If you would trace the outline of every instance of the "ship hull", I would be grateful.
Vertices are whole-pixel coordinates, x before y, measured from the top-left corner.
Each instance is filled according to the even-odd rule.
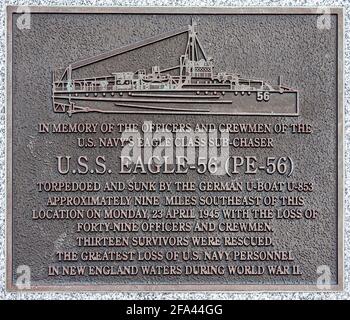
[[[299,116],[298,91],[254,91],[212,90],[190,90],[192,89],[178,90],[159,91],[155,90],[111,91],[99,91],[54,92],[53,97],[53,106],[55,112],[66,112],[69,114],[89,112],[114,113],[123,113],[176,114],[195,114],[252,115],[291,116]]]

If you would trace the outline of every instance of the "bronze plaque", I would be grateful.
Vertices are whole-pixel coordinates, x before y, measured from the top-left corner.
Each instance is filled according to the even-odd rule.
[[[53,290],[190,291],[341,290],[343,281],[343,149],[342,145],[343,127],[343,9],[291,8],[111,8],[7,7],[7,286],[9,290]]]

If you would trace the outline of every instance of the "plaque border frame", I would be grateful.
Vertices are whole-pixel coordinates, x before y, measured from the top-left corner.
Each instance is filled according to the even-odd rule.
[[[5,232],[6,290],[10,292],[104,292],[111,291],[122,292],[248,292],[339,292],[344,290],[344,149],[343,145],[344,133],[344,46],[345,39],[344,26],[344,7],[338,7],[253,7],[176,7],[172,6],[156,7],[151,6],[145,7],[112,7],[102,6],[98,7],[84,6],[32,6],[6,5],[6,37],[6,56],[5,63],[6,69],[5,98],[6,110],[5,114],[6,128],[5,138],[6,142],[5,156],[6,162],[6,211],[5,218],[6,228]],[[208,284],[203,283],[193,284],[91,284],[43,285],[34,285],[27,289],[19,289],[13,282],[12,237],[13,233],[12,216],[12,78],[12,26],[13,22],[12,15],[24,7],[29,8],[30,13],[97,14],[170,14],[213,15],[218,14],[233,15],[237,14],[302,15],[320,15],[325,13],[321,10],[326,8],[330,10],[329,14],[337,16],[337,98],[338,105],[337,112],[337,210],[338,215],[337,238],[337,284],[331,285],[325,289],[320,288],[315,284],[300,285],[262,284]]]

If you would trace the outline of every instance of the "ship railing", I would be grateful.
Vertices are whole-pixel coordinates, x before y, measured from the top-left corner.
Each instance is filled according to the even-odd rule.
[[[56,91],[63,91],[67,90],[67,87],[72,83],[68,81],[56,81],[58,82],[53,82],[53,89]]]
[[[52,87],[54,92],[58,92],[75,91],[79,92],[90,91],[98,91],[115,90],[116,86],[115,85],[113,80],[113,82],[107,81],[105,83],[101,83],[101,81],[78,81],[76,80],[72,82],[68,81],[57,81],[52,83]]]

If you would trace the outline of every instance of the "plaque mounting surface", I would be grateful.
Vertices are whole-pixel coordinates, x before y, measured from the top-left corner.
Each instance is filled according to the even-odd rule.
[[[309,8],[247,8],[243,9],[223,8],[71,8],[33,7],[25,14],[16,7],[7,7],[7,286],[9,290],[37,290],[206,291],[210,290],[281,291],[341,290],[343,283],[343,192],[342,182],[343,90],[343,11],[336,7],[325,13]],[[18,21],[23,21],[23,13],[29,21],[29,28],[22,28]]]

